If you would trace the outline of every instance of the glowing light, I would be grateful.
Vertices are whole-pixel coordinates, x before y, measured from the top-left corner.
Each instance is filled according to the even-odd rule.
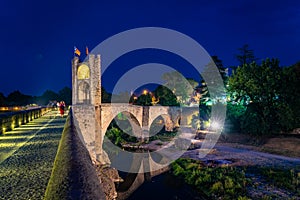
[[[216,121],[214,121],[210,124],[210,128],[214,130],[220,129],[221,127],[220,123]]]
[[[148,90],[143,90],[143,94],[146,95],[148,94]]]
[[[88,66],[84,64],[82,65],[78,68],[77,76],[79,80],[85,79],[89,79],[90,77],[90,70]]]

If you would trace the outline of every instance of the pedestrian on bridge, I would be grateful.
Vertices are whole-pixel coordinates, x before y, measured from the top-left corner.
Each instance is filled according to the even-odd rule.
[[[64,115],[65,103],[64,101],[61,101],[59,105],[59,108],[61,117],[65,116]]]

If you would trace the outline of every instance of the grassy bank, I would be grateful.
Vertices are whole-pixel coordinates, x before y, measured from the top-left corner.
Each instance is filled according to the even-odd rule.
[[[176,176],[180,178],[197,190],[199,193],[204,194],[210,199],[218,199],[227,200],[236,199],[240,200],[253,199],[300,199],[300,169],[284,169],[258,166],[244,167],[208,167],[202,162],[189,159],[179,159],[171,164],[171,172]]]

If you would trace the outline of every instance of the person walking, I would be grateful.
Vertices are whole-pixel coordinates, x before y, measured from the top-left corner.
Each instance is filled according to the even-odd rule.
[[[65,103],[64,101],[61,101],[59,105],[59,109],[61,117],[65,116],[64,115]]]

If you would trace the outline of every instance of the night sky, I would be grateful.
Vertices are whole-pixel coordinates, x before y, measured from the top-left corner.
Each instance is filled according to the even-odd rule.
[[[300,60],[300,1],[266,1],[262,0],[246,1],[206,1],[189,0],[181,1],[175,0],[145,1],[82,1],[74,0],[70,1],[58,0],[45,1],[21,0],[0,0],[0,50],[1,68],[0,91],[6,95],[15,90],[31,95],[40,95],[47,89],[58,91],[65,86],[71,87],[71,60],[73,56],[75,45],[82,52],[84,60],[85,46],[89,47],[90,51],[106,38],[123,31],[134,28],[151,26],[168,28],[184,33],[197,41],[207,50],[210,55],[216,55],[222,60],[225,66],[237,65],[234,55],[238,53],[237,49],[247,43],[254,52],[255,56],[261,59],[268,57],[278,58],[283,66],[291,65]],[[104,87],[111,88],[114,72],[122,72],[122,64],[116,65],[103,76]],[[129,66],[130,61],[136,62],[139,51],[136,56],[121,59],[119,63],[124,59],[124,64]],[[159,54],[153,58],[158,60]]]

